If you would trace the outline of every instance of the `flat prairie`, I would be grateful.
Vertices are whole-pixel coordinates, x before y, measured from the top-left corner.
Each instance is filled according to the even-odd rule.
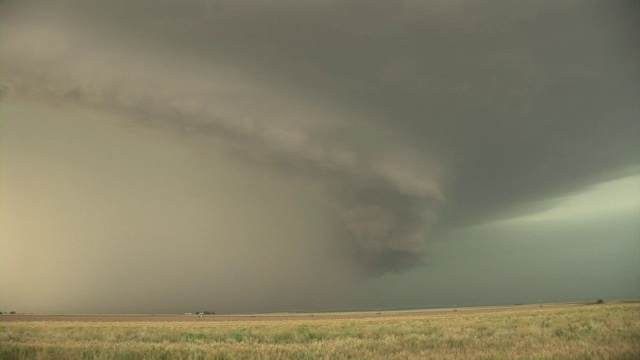
[[[507,359],[515,358],[538,359],[640,359],[640,302],[619,302],[602,304],[555,304],[400,311],[215,315],[155,315],[135,314],[81,315],[1,315],[0,354],[2,359],[272,359],[278,358],[309,359]]]

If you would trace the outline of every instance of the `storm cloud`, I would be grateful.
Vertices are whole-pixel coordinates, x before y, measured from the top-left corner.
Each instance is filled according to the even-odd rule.
[[[598,183],[631,174],[639,163],[640,99],[640,8],[637,1],[542,1],[519,3],[497,0],[475,1],[285,1],[263,2],[206,1],[115,1],[105,2],[72,0],[60,2],[12,1],[2,3],[2,102],[28,102],[85,113],[89,122],[106,121],[138,136],[183,144],[197,153],[222,155],[233,163],[258,168],[285,183],[299,181],[318,191],[327,207],[324,241],[339,249],[327,256],[343,259],[357,273],[373,275],[404,271],[425,263],[430,232],[509,218],[554,206],[566,197]]]

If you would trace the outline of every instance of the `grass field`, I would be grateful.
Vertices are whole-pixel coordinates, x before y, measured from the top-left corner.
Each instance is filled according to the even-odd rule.
[[[243,316],[213,316],[204,318],[177,316],[149,316],[19,317],[3,316],[0,337],[2,359],[266,359],[283,358],[306,359],[459,359],[497,359],[516,358],[539,359],[640,359],[640,303],[572,304],[546,306],[519,306],[495,308],[372,313],[298,314]]]

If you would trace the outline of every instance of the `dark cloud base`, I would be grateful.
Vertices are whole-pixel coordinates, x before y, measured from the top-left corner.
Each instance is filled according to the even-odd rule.
[[[530,202],[549,207],[555,199],[615,177],[639,162],[640,34],[637,1],[593,2],[549,1],[521,4],[498,0],[478,2],[300,2],[240,3],[228,1],[178,3],[69,1],[58,3],[31,1],[2,3],[3,69],[2,99],[22,98],[94,109],[124,116],[137,126],[209,143],[214,150],[287,176],[299,176],[321,186],[337,210],[337,231],[363,273],[377,275],[409,269],[424,263],[424,241],[432,227],[451,228],[531,211]]]

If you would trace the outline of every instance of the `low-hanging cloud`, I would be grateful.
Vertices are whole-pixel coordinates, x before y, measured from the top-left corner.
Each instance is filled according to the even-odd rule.
[[[335,209],[335,234],[345,246],[345,252],[365,273],[378,274],[406,269],[424,262],[426,236],[434,225],[453,226],[517,211],[514,204],[550,199],[618,175],[620,170],[638,163],[638,74],[637,24],[627,14],[638,5],[623,1],[601,6],[564,1],[546,1],[524,4],[493,0],[485,1],[382,2],[378,1],[242,3],[219,1],[176,4],[70,1],[69,13],[51,8],[51,16],[33,10],[49,6],[28,1],[22,6],[7,5],[3,15],[3,96],[6,101],[17,98],[95,109],[129,119],[125,126],[199,144],[238,160],[320,185]]]
[[[186,141],[193,141],[237,159],[271,169],[283,175],[301,177],[308,181],[320,184],[335,207],[340,226],[334,233],[341,235],[346,250],[364,272],[374,274],[402,270],[422,263],[424,254],[424,238],[436,219],[436,209],[445,199],[439,185],[443,172],[442,167],[431,159],[398,143],[374,145],[381,153],[354,144],[354,138],[361,136],[383,137],[388,141],[395,141],[376,130],[354,121],[348,127],[339,124],[350,120],[335,112],[318,114],[313,107],[280,110],[260,116],[261,109],[288,105],[287,94],[276,94],[262,84],[251,81],[224,67],[175,68],[156,62],[146,54],[134,56],[84,43],[72,34],[66,34],[53,27],[17,26],[9,29],[10,36],[5,47],[3,63],[7,76],[3,77],[4,99],[23,98],[68,106],[87,107],[115,114],[130,119],[124,125]],[[308,121],[303,119],[316,116],[320,121]],[[254,98],[260,98],[257,104],[251,104]]]

